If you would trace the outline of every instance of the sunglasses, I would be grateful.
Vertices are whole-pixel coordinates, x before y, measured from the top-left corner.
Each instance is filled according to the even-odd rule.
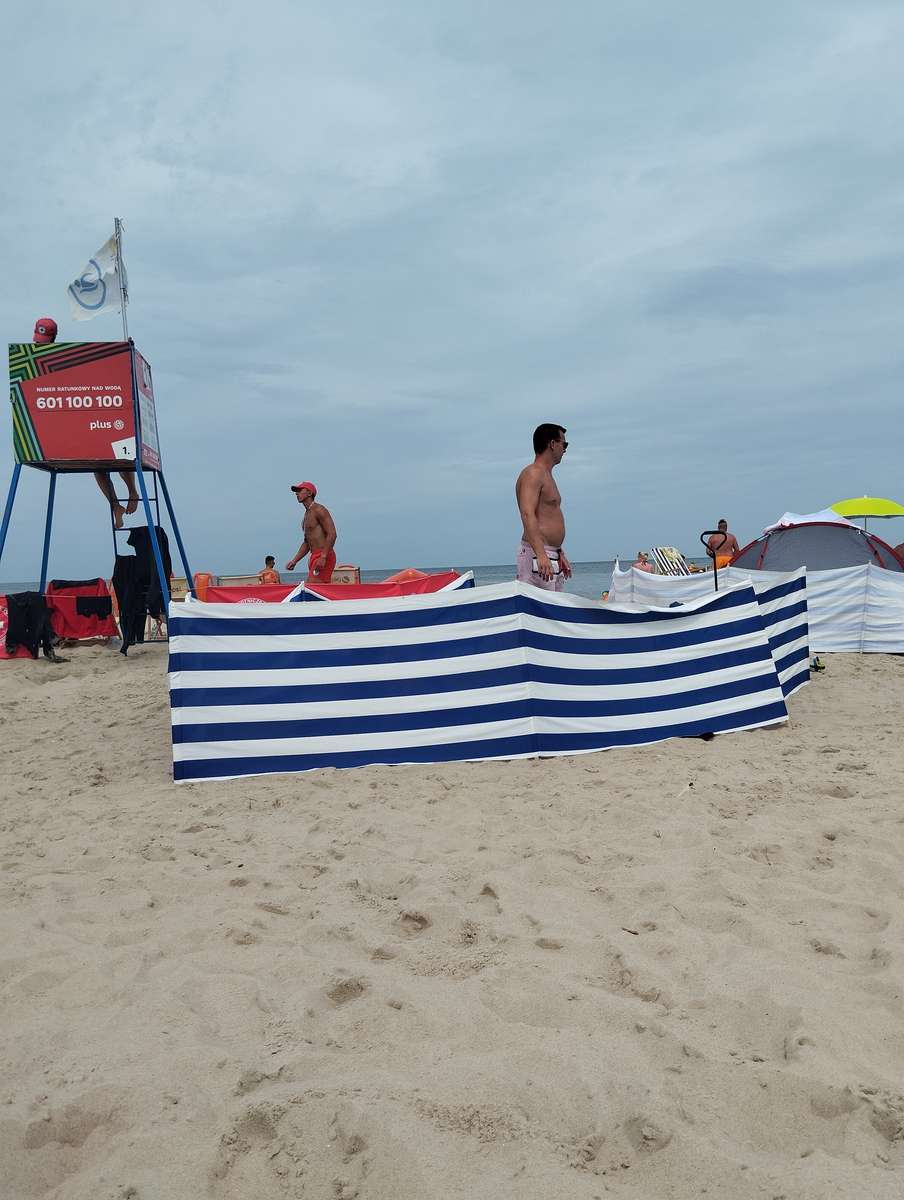
[[[560,439],[563,450],[567,450],[569,444],[567,440],[563,439]]]

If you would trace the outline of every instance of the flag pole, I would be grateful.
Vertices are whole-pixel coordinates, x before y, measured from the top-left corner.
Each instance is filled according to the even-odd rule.
[[[119,283],[123,332],[123,341],[129,341],[126,307],[128,299],[128,293],[122,255],[122,222],[118,217],[114,219],[117,272]]]

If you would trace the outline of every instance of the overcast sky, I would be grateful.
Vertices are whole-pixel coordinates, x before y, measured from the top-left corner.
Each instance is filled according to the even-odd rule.
[[[16,6],[0,86],[4,107],[2,200],[5,264],[0,313],[7,342],[29,339],[35,316],[55,316],[62,341],[119,338],[118,315],[72,323],[64,289],[122,216],[131,289],[130,332],[153,367],[164,466],[194,570],[251,571],[271,552],[281,565],[299,546],[299,512],[288,485],[312,478],[337,522],[339,559],[371,568],[512,562],[519,533],[513,479],[531,457],[531,430],[544,419],[566,425],[570,447],[558,473],[573,560],[603,559],[661,542],[694,551],[698,532],[725,514],[742,543],[785,510],[809,511],[864,491],[903,500],[901,391],[904,239],[904,5],[899,3],[578,2],[547,4],[362,0],[356,3],[85,5]],[[111,545],[103,501],[91,477],[61,478],[51,574],[110,574]],[[24,471],[0,580],[37,577],[46,475]],[[0,455],[3,494],[12,466],[9,424]],[[904,521],[881,528],[893,543],[904,539]]]

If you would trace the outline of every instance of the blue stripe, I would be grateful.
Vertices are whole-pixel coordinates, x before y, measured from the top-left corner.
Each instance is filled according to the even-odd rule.
[[[393,664],[473,656],[524,648],[595,657],[655,652],[708,643],[763,632],[762,618],[756,614],[741,620],[666,634],[607,641],[605,651],[601,652],[599,640],[548,635],[521,628],[504,633],[450,641],[379,647],[357,646],[339,649],[325,650],[183,652],[177,650],[170,655],[170,671],[311,669],[310,668]]]
[[[796,663],[807,660],[809,656],[809,647],[805,644],[780,659],[775,659],[775,665],[778,672],[784,672],[793,667]]]
[[[767,626],[767,636],[769,641],[770,647],[774,653],[783,646],[801,638],[808,638],[808,628],[807,624],[795,626],[782,632],[774,634],[769,634],[769,627]]]
[[[787,596],[799,591],[806,593],[806,578],[802,575],[800,578],[784,582],[767,589],[761,590],[754,584],[757,597],[759,604],[771,602],[782,597]]]
[[[705,733],[716,733],[744,726],[783,720],[788,715],[783,701],[774,703],[721,717],[708,717],[674,726],[634,731],[608,731],[586,735],[537,735],[417,747],[306,754],[263,756],[174,762],[174,780],[186,780],[272,773],[288,773],[326,767],[351,768],[374,764],[427,763],[494,757],[504,758],[532,754],[602,750],[619,746],[645,744],[671,737],[698,736]]]
[[[803,617],[803,625],[806,626],[808,609],[806,597],[799,601],[787,604],[780,609],[771,613],[763,613],[763,618],[768,627],[790,619],[794,617]]]
[[[657,622],[670,622],[690,615],[682,609],[653,612],[618,612],[605,606],[580,608],[553,605],[517,594],[512,596],[458,605],[439,605],[427,604],[401,612],[373,612],[349,614],[330,606],[328,612],[295,616],[293,610],[277,617],[238,617],[173,615],[170,620],[170,636],[263,636],[326,633],[354,633],[430,627],[525,614],[538,617],[556,623],[602,626],[625,625],[646,625]],[[721,611],[753,603],[749,589],[735,589],[718,595],[703,608],[702,612]]]
[[[782,692],[786,699],[790,697],[795,691],[805,684],[809,683],[810,677],[809,667],[782,682]]]
[[[770,672],[757,677],[712,686],[681,694],[602,701],[571,701],[525,698],[514,701],[426,711],[281,720],[185,724],[172,726],[173,744],[247,740],[273,740],[310,737],[353,736],[519,720],[534,717],[561,718],[600,718],[666,712],[763,692],[775,688],[775,675]]]
[[[802,595],[797,598],[789,598],[780,608],[767,613],[763,612],[764,620],[773,623],[786,619],[792,616],[801,616],[806,624],[808,608],[806,595]]]
[[[693,676],[770,660],[766,645],[754,645],[681,663],[666,663],[645,667],[596,669],[560,668],[528,663],[496,669],[417,678],[387,679],[328,684],[261,685],[220,688],[204,687],[171,687],[172,707],[298,703],[326,703],[331,701],[426,695],[526,683],[548,684],[575,687],[649,683]]]
[[[809,653],[809,649],[806,645],[784,657],[775,661],[776,669],[780,677],[787,675],[789,671],[795,670],[800,663],[808,664]],[[807,664],[807,670],[809,675],[809,668]]]

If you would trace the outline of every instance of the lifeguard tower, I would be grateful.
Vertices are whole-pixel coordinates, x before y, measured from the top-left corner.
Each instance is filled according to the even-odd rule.
[[[103,472],[133,472],[151,543],[164,605],[169,606],[169,588],[156,529],[160,523],[160,499],[164,502],[190,589],[193,578],[162,468],[151,369],[130,338],[119,342],[19,343],[9,344],[10,393],[15,461],[0,528],[0,561],[2,557],[23,466],[46,472],[49,482],[40,576],[40,592],[46,589],[56,487],[58,475]],[[111,507],[114,553],[117,549],[117,535],[130,533],[129,529],[116,530]]]

